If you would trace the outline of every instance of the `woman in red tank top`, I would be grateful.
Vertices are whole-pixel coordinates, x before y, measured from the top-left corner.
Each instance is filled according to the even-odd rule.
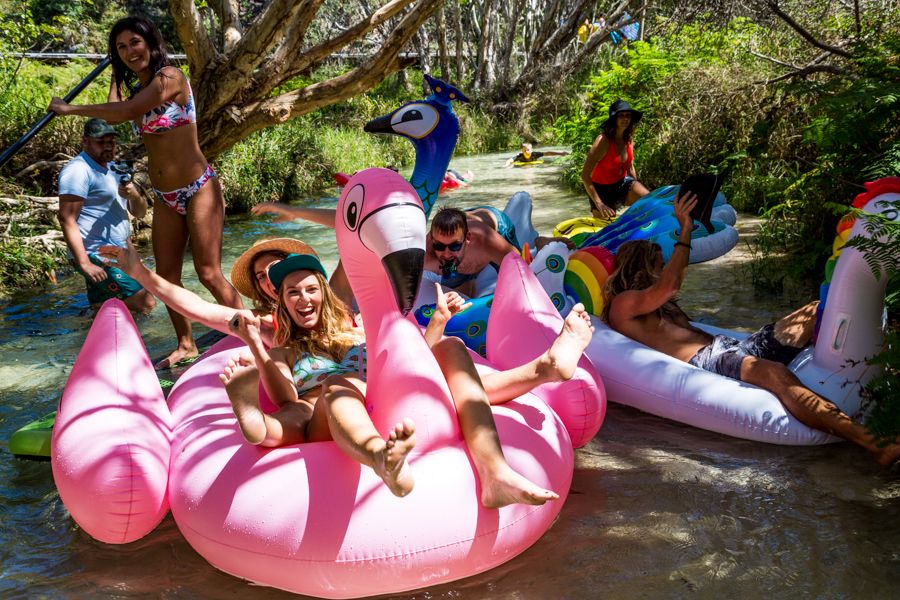
[[[635,110],[624,100],[617,100],[609,107],[609,116],[602,126],[603,131],[595,140],[586,158],[582,173],[582,181],[589,198],[593,217],[611,219],[615,217],[615,210],[623,205],[630,205],[650,192],[637,180],[633,162],[633,152],[632,139],[634,126],[640,121],[643,112]]]

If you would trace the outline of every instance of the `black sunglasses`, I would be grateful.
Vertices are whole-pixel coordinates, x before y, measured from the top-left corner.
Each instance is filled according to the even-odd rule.
[[[433,249],[438,252],[442,252],[447,249],[453,252],[459,252],[463,246],[464,241],[456,241],[449,244],[445,244],[441,242],[432,240]]]

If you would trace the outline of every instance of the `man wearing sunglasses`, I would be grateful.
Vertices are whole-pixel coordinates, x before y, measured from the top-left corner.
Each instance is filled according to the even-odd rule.
[[[504,257],[511,252],[520,253],[514,226],[506,215],[493,207],[480,207],[464,212],[458,209],[445,207],[437,211],[433,218],[430,232],[428,236],[425,261],[426,279],[439,282],[443,287],[455,290],[469,297],[478,297],[481,287],[479,278],[489,265],[497,271]],[[536,249],[556,239],[539,236],[535,241]],[[572,244],[566,238],[560,240]]]

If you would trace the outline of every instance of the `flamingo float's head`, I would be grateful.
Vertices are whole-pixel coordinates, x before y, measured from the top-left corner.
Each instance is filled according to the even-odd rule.
[[[468,98],[453,86],[426,74],[425,78],[434,93],[424,100],[406,103],[390,113],[369,121],[364,128],[366,132],[398,135],[408,138],[415,144],[426,139],[443,139],[454,144],[459,133],[459,123],[452,109],[452,101],[469,102]]]
[[[405,315],[412,309],[424,269],[425,243],[425,217],[422,203],[415,191],[402,176],[388,169],[373,168],[357,172],[346,184],[337,206],[336,229],[339,251],[353,285],[355,278],[371,275],[375,267],[372,258],[377,256],[393,290],[398,309]]]

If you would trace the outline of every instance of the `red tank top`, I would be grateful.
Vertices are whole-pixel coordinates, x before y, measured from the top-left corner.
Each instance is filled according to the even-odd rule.
[[[593,170],[591,176],[591,180],[596,183],[603,185],[613,184],[623,179],[630,171],[633,161],[633,150],[631,141],[627,143],[627,157],[624,163],[621,161],[614,142],[610,142],[606,153],[596,165]]]

